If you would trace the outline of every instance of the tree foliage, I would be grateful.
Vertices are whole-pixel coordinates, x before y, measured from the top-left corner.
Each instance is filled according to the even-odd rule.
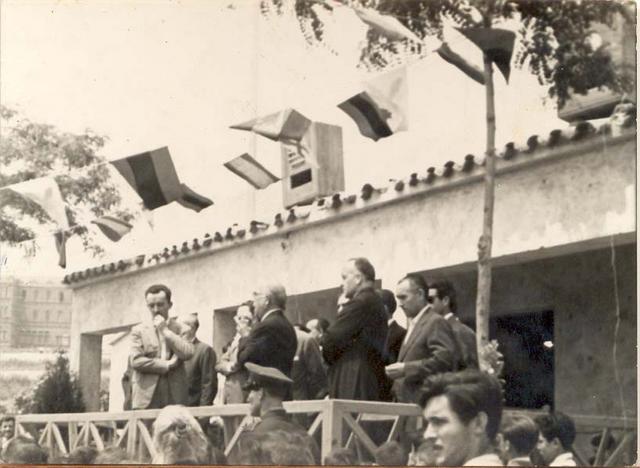
[[[0,106],[0,187],[36,178],[54,174],[63,198],[67,204],[67,213],[72,230],[68,234],[82,237],[84,247],[96,254],[103,251],[95,242],[86,226],[77,221],[88,215],[95,218],[107,214],[114,214],[127,221],[133,218],[132,211],[123,207],[118,189],[110,180],[110,173],[106,165],[98,165],[106,160],[98,154],[106,142],[106,138],[88,130],[80,135],[60,131],[52,125],[32,122],[8,107]],[[13,244],[34,238],[33,223],[48,224],[52,222],[44,210],[34,203],[9,190],[1,190],[0,195],[0,240]]]
[[[70,371],[68,358],[65,352],[61,350],[57,352],[56,359],[45,364],[45,372],[34,388],[15,398],[14,404],[19,414],[77,413],[85,411],[80,384],[76,377]]]
[[[497,27],[508,21],[517,21],[520,26],[517,53],[515,62],[518,66],[530,68],[541,84],[549,85],[549,95],[556,99],[560,107],[566,102],[572,91],[583,94],[593,87],[606,86],[617,92],[629,92],[633,84],[635,69],[616,67],[606,47],[594,49],[587,40],[597,22],[611,27],[618,18],[633,25],[635,14],[628,11],[635,8],[634,3],[615,0],[355,0],[341,0],[340,3],[374,8],[383,14],[392,15],[420,37],[433,36],[441,38],[444,21],[448,20],[460,27],[482,26]],[[426,53],[420,46],[402,41],[391,41],[370,28],[361,57],[361,65],[370,69],[383,69],[402,52],[409,51],[418,55]],[[306,40],[311,43],[323,42],[324,34],[321,11],[333,9],[330,3],[319,0],[295,0],[295,13]],[[263,14],[283,13],[288,2],[281,0],[261,0]]]

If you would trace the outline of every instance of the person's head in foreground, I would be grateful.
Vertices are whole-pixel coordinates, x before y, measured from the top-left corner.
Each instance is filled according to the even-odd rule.
[[[560,455],[571,452],[571,448],[576,436],[576,430],[575,425],[572,419],[566,415],[560,412],[552,412],[548,414],[537,416],[535,422],[539,430],[538,442],[536,448],[538,453],[543,461],[548,465],[552,463]]]
[[[208,464],[209,457],[208,441],[202,430],[200,425],[184,406],[178,405],[170,405],[162,409],[153,424],[153,443],[157,454],[153,459],[152,463],[157,464]]]
[[[282,430],[278,430],[264,433],[257,433],[251,432],[247,433],[239,440],[238,453],[236,459],[230,461],[242,465],[312,465],[316,464],[312,451],[306,442],[300,434],[289,432]]]
[[[48,453],[34,440],[24,436],[16,436],[10,440],[2,453],[2,458],[5,464],[46,464],[48,461]]]
[[[15,417],[11,416],[4,416],[0,421],[0,436],[4,439],[9,439],[15,436]]]
[[[396,441],[390,441],[386,442],[376,449],[374,455],[376,464],[383,466],[406,466],[408,461],[408,454],[400,444]]]
[[[425,443],[430,444],[436,457],[436,466],[461,466],[468,462],[470,465],[488,462],[491,457],[501,464],[494,452],[493,444],[498,430],[502,414],[503,396],[499,381],[494,377],[476,370],[467,370],[460,372],[438,374],[426,380],[420,401],[426,426],[423,438]]]
[[[357,456],[352,449],[344,447],[336,447],[328,454],[324,461],[324,465],[333,466],[352,466],[358,464]]]
[[[521,459],[524,461],[529,458],[530,453],[534,450],[538,441],[538,429],[534,421],[529,416],[518,414],[505,415],[502,420],[499,433],[497,437],[497,445],[500,456],[504,463],[517,459]]]

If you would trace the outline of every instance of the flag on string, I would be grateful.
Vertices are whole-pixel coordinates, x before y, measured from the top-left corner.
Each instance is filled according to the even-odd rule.
[[[116,160],[111,162],[119,172],[142,199],[145,207],[150,210],[163,206],[181,197],[183,191],[167,147],[163,147],[155,150]]]
[[[339,104],[338,107],[346,113],[356,122],[361,134],[376,141],[408,128],[408,96],[407,73],[406,67],[401,67],[396,70],[377,77],[365,83],[364,91]]]
[[[204,209],[212,205],[213,201],[208,198],[201,195],[189,188],[186,184],[182,183],[181,186],[183,192],[181,197],[175,200],[180,204],[185,207],[193,210],[199,212]]]
[[[515,32],[502,29],[474,27],[472,28],[457,28],[460,32],[484,52],[502,73],[507,83],[510,75],[510,64],[513,52],[515,39]]]
[[[65,229],[69,227],[68,219],[66,214],[64,202],[58,185],[52,177],[43,177],[12,185],[7,188],[34,202],[40,206],[59,227]]]
[[[362,21],[373,29],[378,33],[386,37],[391,40],[398,40],[407,39],[421,44],[422,40],[409,29],[402,24],[398,19],[392,16],[382,14],[373,9],[367,8],[354,8],[355,13]]]
[[[65,231],[59,230],[54,233],[55,245],[58,253],[59,259],[58,263],[61,268],[66,268],[66,241],[67,239]]]
[[[288,108],[287,109],[242,123],[230,126],[233,129],[251,131],[258,134],[275,141],[300,140],[306,132],[312,121],[294,109]]]
[[[90,221],[99,228],[102,233],[112,241],[117,242],[125,235],[130,232],[133,226],[130,224],[122,220],[112,216],[105,215],[97,219]]]
[[[441,58],[458,68],[471,78],[480,84],[484,85],[485,81],[483,67],[479,67],[471,62],[468,58],[466,58],[461,54],[455,51],[444,41],[436,51]]]
[[[257,161],[247,153],[245,153],[227,162],[223,165],[232,172],[245,180],[257,189],[263,189],[271,184],[280,180]]]

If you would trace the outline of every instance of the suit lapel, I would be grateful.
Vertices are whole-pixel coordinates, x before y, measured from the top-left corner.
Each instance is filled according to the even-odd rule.
[[[411,334],[406,342],[402,346],[400,350],[398,359],[401,363],[408,352],[412,347],[422,327],[427,320],[431,312],[430,308],[425,311],[411,331]]]

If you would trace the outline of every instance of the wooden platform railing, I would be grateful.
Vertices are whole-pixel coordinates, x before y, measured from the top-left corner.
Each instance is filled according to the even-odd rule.
[[[153,457],[155,453],[150,432],[152,424],[160,410],[138,410],[114,413],[37,414],[16,416],[16,429],[18,433],[27,432],[37,437],[41,445],[47,448],[53,456],[64,455],[80,446],[95,445],[98,450],[114,445],[124,448],[131,460],[141,460]],[[373,460],[373,453],[380,443],[397,438],[403,421],[402,417],[421,415],[420,408],[415,405],[391,403],[347,400],[314,400],[306,401],[285,402],[287,413],[311,415],[308,433],[319,440],[322,460],[337,446],[355,446],[361,459]],[[601,443],[596,452],[593,465],[612,466],[634,460],[637,419],[573,415],[579,434],[586,436],[601,434]],[[250,407],[246,404],[189,408],[192,415],[198,418],[217,416],[223,419],[242,417],[246,418]],[[367,429],[377,422],[384,422],[385,432],[381,440],[378,433],[377,444]],[[240,426],[235,434],[229,436],[225,443],[225,454],[229,454],[235,446],[242,431]],[[576,450],[576,455],[581,464],[587,465],[588,457]],[[613,434],[615,442],[614,447],[605,447],[606,437]],[[534,417],[538,412],[524,411]]]

